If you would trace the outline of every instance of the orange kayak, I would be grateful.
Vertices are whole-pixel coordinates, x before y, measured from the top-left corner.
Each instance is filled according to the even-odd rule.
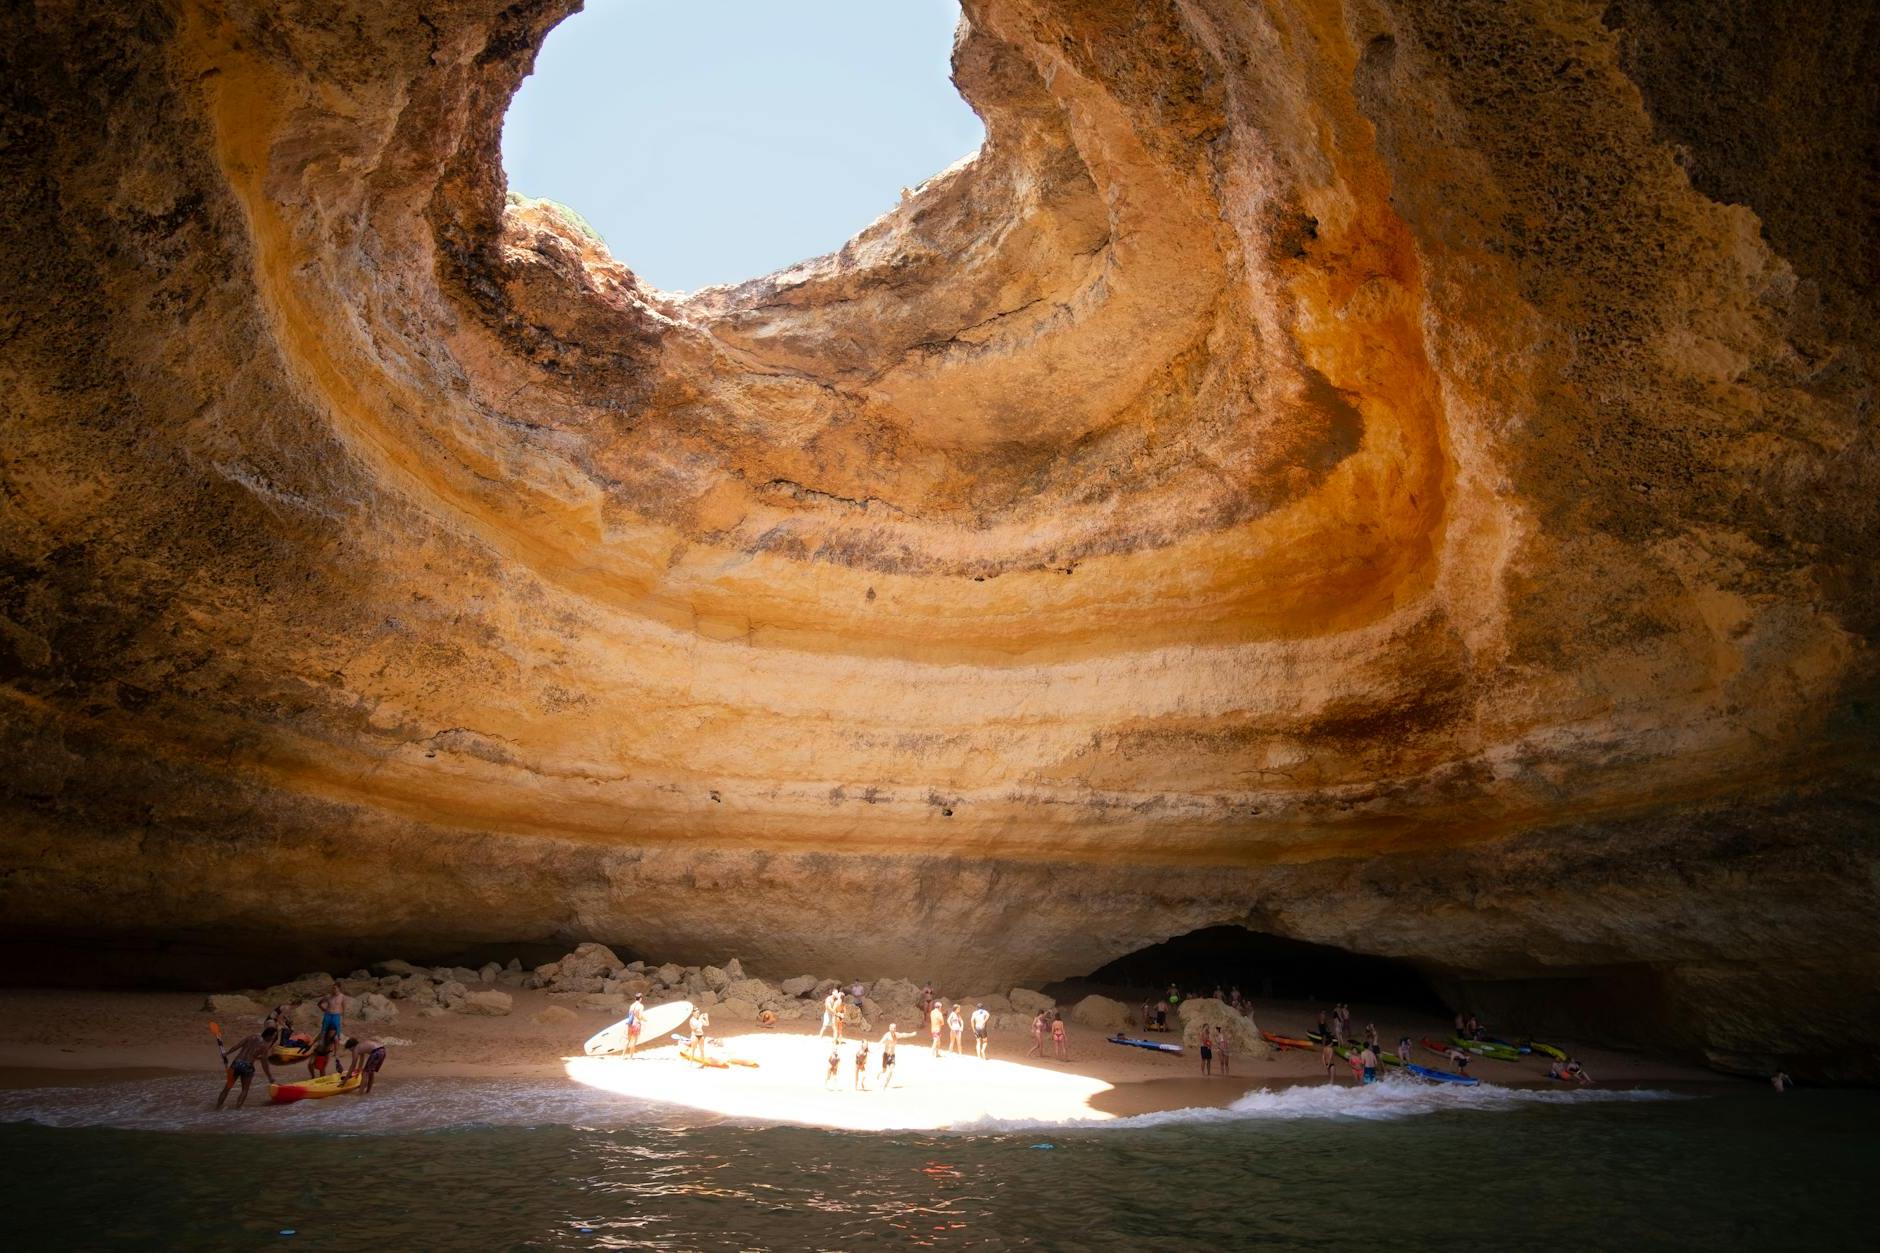
[[[1261,1031],[1262,1038],[1277,1047],[1310,1051],[1316,1050],[1319,1046],[1308,1040],[1283,1036],[1270,1031]]]
[[[363,1075],[344,1076],[339,1074],[331,1074],[308,1080],[287,1083],[271,1084],[269,1088],[269,1099],[271,1104],[286,1104],[305,1099],[321,1099],[357,1090],[363,1084]]]

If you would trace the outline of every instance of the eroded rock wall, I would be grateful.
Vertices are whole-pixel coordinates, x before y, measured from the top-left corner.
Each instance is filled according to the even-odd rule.
[[[988,141],[831,255],[730,289],[655,292],[554,206],[504,194],[500,114],[565,2],[175,3],[19,5],[5,13],[0,203],[5,489],[0,501],[0,725],[8,751],[0,906],[11,934],[175,935],[257,945],[302,931],[356,938],[363,951],[556,937],[953,980],[1073,975],[1164,936],[1225,921],[1419,962],[1462,988],[1630,970],[1672,1006],[1655,1037],[1732,1065],[1857,1074],[1837,1043],[1875,1015],[1875,518],[1872,12],[1851,3],[1804,27],[1771,6],[1287,0],[967,0],[954,66]]]

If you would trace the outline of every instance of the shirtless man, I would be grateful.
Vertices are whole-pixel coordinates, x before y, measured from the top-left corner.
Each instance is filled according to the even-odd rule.
[[[971,1017],[971,1026],[974,1034],[976,1053],[979,1059],[983,1061],[987,1059],[990,1013],[982,1003],[978,1003]]]
[[[965,1023],[961,1013],[961,1004],[955,1003],[946,1020],[950,1038],[949,1050],[957,1056],[961,1050],[961,1041]]]
[[[270,1012],[262,1026],[274,1028],[276,1035],[276,1047],[283,1050],[290,1050],[296,1047],[292,1023],[293,1012],[301,1003],[297,1000],[290,1000],[275,1006]]]
[[[898,1032],[897,1024],[891,1023],[880,1040],[880,1049],[881,1090],[886,1091],[891,1085],[896,1063],[896,1045],[898,1040],[913,1038],[917,1032]]]
[[[626,1017],[627,1029],[626,1033],[628,1058],[634,1057],[643,1029],[645,1011],[642,996],[637,993],[628,1009]]]
[[[1212,1064],[1214,1052],[1212,1032],[1210,1027],[1204,1024],[1201,1032],[1199,1044],[1199,1052],[1202,1074],[1206,1076],[1212,1074]]]
[[[270,1083],[274,1082],[268,1058],[276,1038],[275,1028],[268,1027],[243,1039],[230,1050],[222,1051],[222,1057],[226,1068],[225,1085],[216,1102],[216,1110],[223,1109],[230,1090],[238,1080],[241,1085],[241,1094],[236,1104],[239,1110],[243,1105],[250,1091],[256,1063],[260,1064]]]
[[[832,1029],[834,1042],[842,1042],[845,1018],[841,993],[839,989],[832,989],[823,1001],[823,1022],[818,1034],[819,1039],[823,1029]]]
[[[351,1056],[347,1074],[348,1079],[355,1074],[363,1075],[362,1094],[369,1094],[372,1090],[376,1075],[382,1067],[386,1057],[386,1046],[376,1038],[363,1041],[350,1038],[345,1045]]]
[[[328,994],[319,999],[317,1006],[323,1015],[319,1033],[321,1042],[326,1044],[330,1051],[335,1051],[343,1037],[343,1017],[350,1005],[350,1001],[339,983],[335,980]]]
[[[941,1001],[936,1001],[929,1012],[929,1025],[932,1047],[932,1054],[936,1059],[940,1057],[941,1051],[941,1040],[944,1027],[944,1015]]]
[[[1359,1055],[1362,1065],[1362,1083],[1369,1084],[1376,1082],[1379,1062],[1375,1047],[1371,1044],[1367,1043],[1362,1049]]]

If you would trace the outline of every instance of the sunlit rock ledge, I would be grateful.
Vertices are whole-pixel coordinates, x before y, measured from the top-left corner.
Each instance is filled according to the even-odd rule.
[[[1849,47],[1872,46],[1874,14],[1854,5],[1807,24],[1764,9],[1671,14],[1654,4],[967,0],[954,72],[988,139],[830,257],[686,299],[652,290],[553,205],[506,198],[497,150],[503,108],[566,4],[149,2],[0,15],[3,108],[0,724],[7,752],[0,905],[6,937],[291,953],[322,944],[418,954],[496,940],[588,938],[680,956],[736,950],[776,965],[1020,980],[1081,973],[1171,934],[1222,922],[1416,962],[1453,993],[1511,1016],[1563,1013],[1738,1068],[1873,1077],[1843,1043],[1875,1019],[1875,500],[1871,90]]]

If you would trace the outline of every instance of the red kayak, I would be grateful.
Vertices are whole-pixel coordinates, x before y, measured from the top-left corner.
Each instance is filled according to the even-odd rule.
[[[1262,1031],[1261,1035],[1263,1039],[1272,1044],[1283,1049],[1295,1049],[1309,1051],[1314,1050],[1317,1046],[1308,1040],[1285,1036],[1269,1031]]]
[[[355,1091],[362,1085],[364,1076],[360,1073],[346,1076],[335,1073],[308,1080],[286,1083],[271,1084],[269,1088],[269,1099],[271,1104],[285,1104],[307,1099],[319,1099]]]

